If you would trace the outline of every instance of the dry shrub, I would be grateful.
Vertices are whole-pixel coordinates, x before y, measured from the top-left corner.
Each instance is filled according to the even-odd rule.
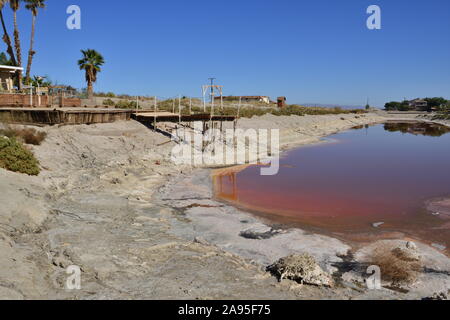
[[[380,267],[382,280],[390,282],[394,285],[407,284],[411,284],[415,282],[423,268],[421,262],[407,257],[399,253],[399,248],[388,245],[383,245],[375,249],[374,249],[369,258],[369,264]]]
[[[0,134],[9,138],[15,138],[22,141],[23,143],[33,145],[39,145],[46,139],[47,135],[47,133],[43,132],[38,132],[36,129],[32,128],[23,128],[25,129],[12,128],[8,127],[8,128],[0,130]]]
[[[10,171],[22,173],[30,175],[38,175],[40,171],[39,164],[38,160],[34,157],[33,153],[23,146],[23,144],[14,138],[6,138],[0,136],[0,167]]]

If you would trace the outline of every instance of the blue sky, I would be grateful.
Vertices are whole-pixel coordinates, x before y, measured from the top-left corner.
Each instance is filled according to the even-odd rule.
[[[368,97],[373,105],[383,106],[386,101],[429,96],[442,96],[450,98],[450,1],[446,0],[340,0],[237,0],[217,1],[195,0],[135,1],[131,2],[99,0],[48,0],[47,8],[39,14],[37,25],[36,52],[33,74],[48,75],[53,80],[80,88],[85,86],[83,73],[75,65],[80,56],[80,49],[93,48],[104,54],[106,63],[95,87],[96,91],[110,91],[135,95],[155,95],[166,97],[178,95],[201,96],[200,86],[212,75],[225,87],[225,95],[269,95],[274,98],[281,95],[287,96],[290,103],[303,103],[310,102],[328,104],[363,105]],[[80,5],[82,12],[82,30],[71,30],[66,29],[66,8],[72,4]],[[382,8],[382,30],[368,30],[366,8],[374,3]],[[28,51],[29,33],[31,16],[22,8],[19,17],[24,52]],[[5,8],[5,15],[10,26],[11,13]]]

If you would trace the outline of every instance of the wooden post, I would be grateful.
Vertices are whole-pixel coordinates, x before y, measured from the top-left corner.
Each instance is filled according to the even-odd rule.
[[[139,103],[138,98],[136,95],[136,118],[138,115],[138,105]]]
[[[237,114],[237,118],[241,117],[240,116],[240,112],[242,100],[242,97],[240,97],[239,100],[238,110]]]
[[[212,94],[211,99],[211,118],[214,114],[214,110],[215,104],[214,105],[215,96],[216,95]]]
[[[181,125],[181,95],[179,95],[178,107],[179,111],[178,109],[179,113],[179,125]]]
[[[189,105],[189,115],[192,115],[192,99],[190,96]],[[188,127],[193,128],[192,122],[190,120],[189,125],[190,126]]]
[[[203,112],[206,113],[206,95],[205,86],[202,87],[203,104]]]
[[[158,130],[157,129],[157,98],[155,95],[154,100],[154,131]]]
[[[239,101],[237,115],[237,116],[234,122],[234,128],[236,131],[237,123],[237,122],[240,116],[240,112],[242,100],[242,96],[241,98],[240,96]]]

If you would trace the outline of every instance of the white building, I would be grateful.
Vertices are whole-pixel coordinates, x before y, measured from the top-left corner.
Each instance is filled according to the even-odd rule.
[[[23,68],[10,66],[0,65],[0,91],[5,91],[9,93],[13,92],[14,86],[14,77],[16,72],[19,71],[23,71]]]

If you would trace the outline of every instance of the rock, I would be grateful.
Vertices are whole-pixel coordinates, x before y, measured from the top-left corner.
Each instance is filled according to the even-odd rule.
[[[280,230],[275,230],[272,228],[263,229],[259,228],[253,228],[255,229],[250,229],[240,232],[240,236],[246,239],[259,240],[266,240],[271,238],[283,232]]]
[[[435,293],[433,296],[422,299],[424,300],[448,300],[448,295],[446,293],[442,292],[440,293]]]
[[[408,241],[406,245],[406,247],[407,249],[416,250],[418,249],[416,244],[414,242],[410,241]]]
[[[277,276],[279,280],[288,279],[293,280],[299,283],[304,284],[319,286],[332,287],[334,284],[333,280],[329,274],[327,273],[319,266],[314,258],[308,254],[303,254],[301,255],[292,255],[281,259],[277,262],[267,268],[268,271]]]
[[[120,184],[121,183],[120,179],[116,178],[113,178],[111,182],[111,183],[117,185],[115,184]]]
[[[375,228],[378,228],[384,224],[384,222],[376,222],[378,223],[374,223],[371,225]]]
[[[195,243],[207,246],[210,245],[206,240],[201,237],[195,237],[194,241]]]

